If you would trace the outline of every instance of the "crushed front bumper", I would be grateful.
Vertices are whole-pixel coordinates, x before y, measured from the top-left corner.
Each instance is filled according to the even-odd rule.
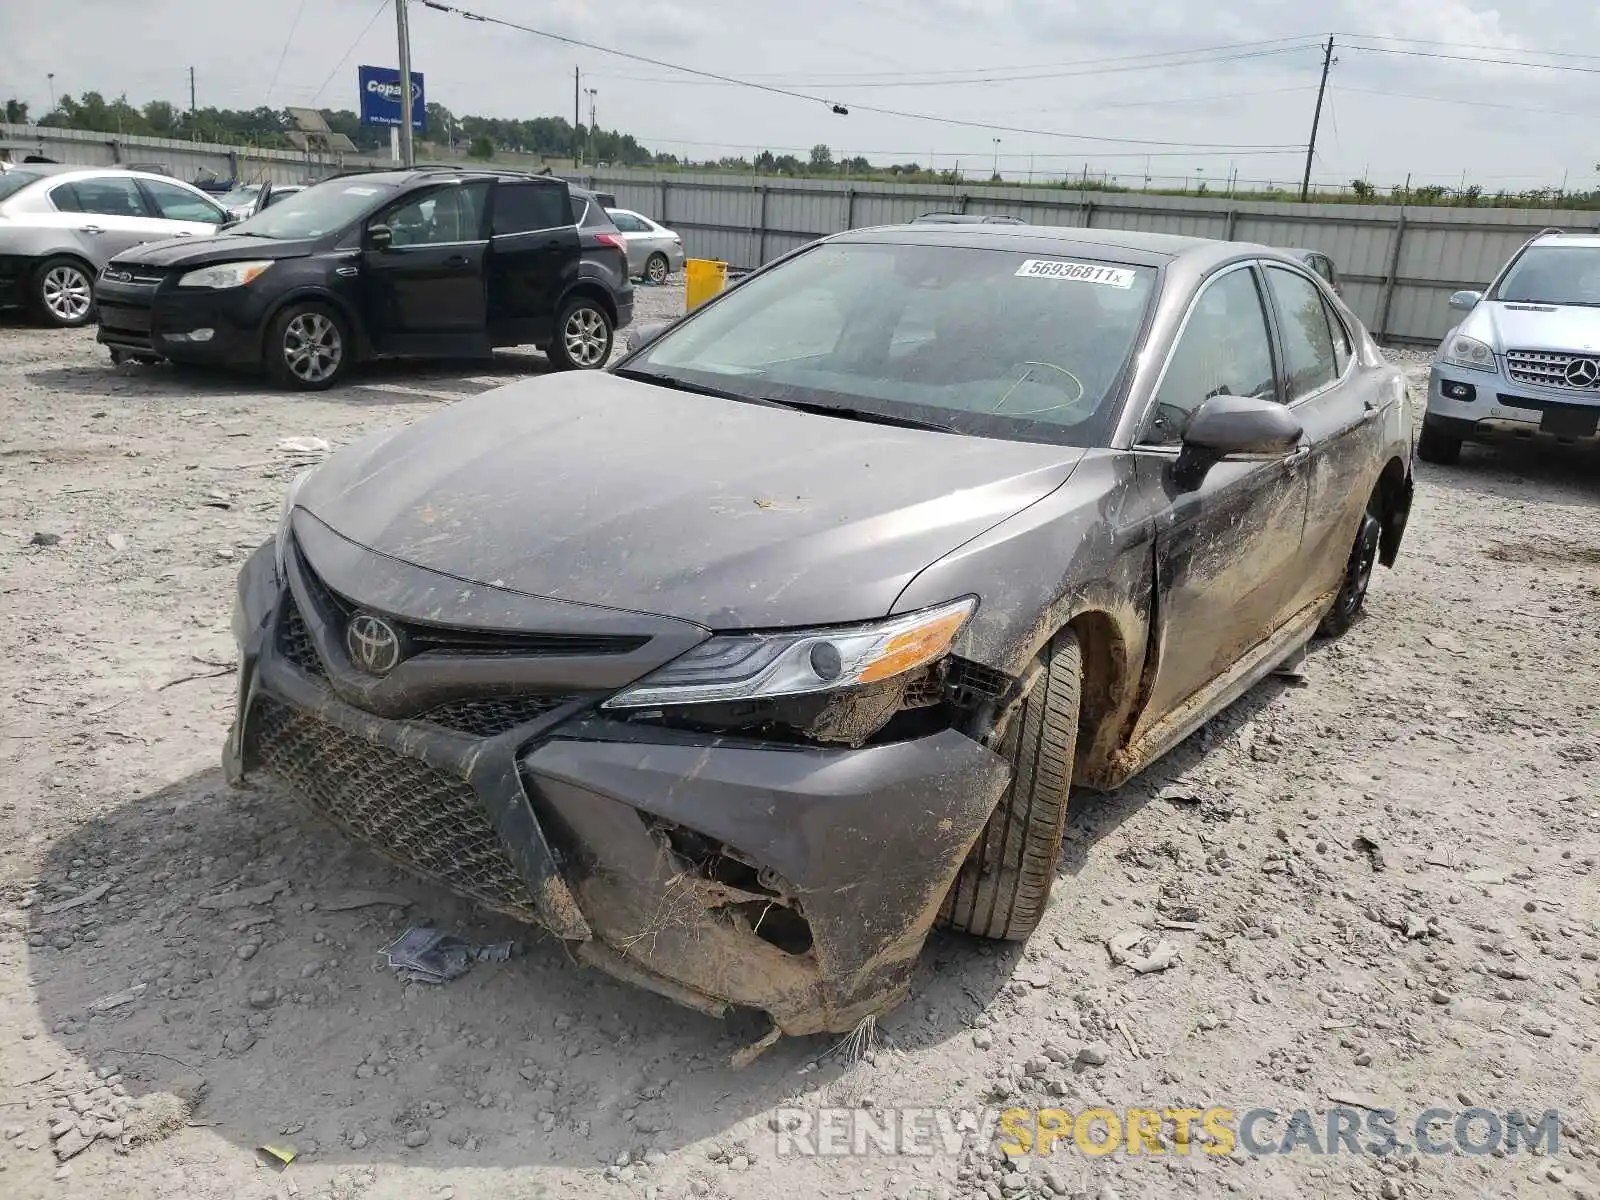
[[[224,758],[231,781],[262,773],[286,782],[309,806],[381,855],[504,913],[545,926],[594,966],[703,1011],[721,1014],[729,1005],[764,1010],[787,1035],[846,1030],[899,1002],[949,885],[1007,780],[1007,767],[996,755],[955,731],[858,750],[770,744],[650,728],[607,719],[595,706],[615,686],[558,697],[503,696],[435,705],[418,694],[409,704],[417,713],[379,715],[357,704],[340,648],[303,608],[306,588],[279,578],[270,543],[251,556],[239,578],[234,624],[241,648],[238,709]]]

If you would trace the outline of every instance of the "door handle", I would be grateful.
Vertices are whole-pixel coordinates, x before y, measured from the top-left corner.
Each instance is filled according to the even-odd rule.
[[[1369,413],[1376,412],[1380,407],[1377,400],[1369,396],[1364,401],[1364,410]]]
[[[470,267],[472,264],[472,259],[468,256],[457,254],[447,257],[444,261],[444,265],[449,268],[456,269]]]
[[[103,228],[95,225],[87,225],[82,227],[81,231],[88,234],[99,234],[103,232]]]

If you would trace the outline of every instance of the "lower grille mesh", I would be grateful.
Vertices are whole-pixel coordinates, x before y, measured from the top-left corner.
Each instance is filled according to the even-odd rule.
[[[326,678],[326,671],[312,641],[309,631],[292,596],[286,593],[283,599],[278,628],[278,646],[282,655],[297,667],[316,678]]]
[[[250,719],[261,768],[292,786],[317,812],[388,859],[511,916],[530,922],[538,920],[535,903],[472,788],[463,780],[261,696]]]
[[[471,699],[441,704],[423,713],[414,719],[480,738],[493,737],[544,716],[574,698],[560,695],[537,695],[524,697]]]

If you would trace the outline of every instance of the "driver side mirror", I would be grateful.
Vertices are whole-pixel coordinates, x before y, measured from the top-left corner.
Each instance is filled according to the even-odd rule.
[[[368,246],[372,249],[384,252],[392,247],[392,230],[387,224],[376,224],[369,227],[367,233]]]
[[[1231,454],[1265,455],[1286,454],[1299,444],[1303,433],[1302,423],[1285,405],[1261,398],[1220,395],[1208,398],[1192,414],[1184,430],[1182,448],[1174,467],[1174,480],[1186,491],[1198,487],[1213,466]]]
[[[1477,306],[1482,299],[1482,292],[1467,290],[1463,290],[1452,293],[1448,302],[1450,308],[1465,311],[1469,311]]]

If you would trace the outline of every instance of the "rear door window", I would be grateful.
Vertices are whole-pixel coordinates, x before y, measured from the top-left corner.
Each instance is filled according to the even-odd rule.
[[[85,179],[61,185],[51,191],[51,199],[58,211],[110,216],[145,217],[153,215],[133,178],[126,177]]]
[[[153,202],[162,218],[171,220],[198,223],[220,224],[226,221],[227,217],[223,210],[205,198],[173,184],[152,180],[144,180],[139,182],[149,199]]]
[[[623,212],[617,212],[609,214],[613,223],[619,231],[626,233],[641,233],[649,231],[648,227],[637,217],[631,214]]]
[[[1291,270],[1268,265],[1266,274],[1280,320],[1280,329],[1289,384],[1289,399],[1291,403],[1331,384],[1340,375],[1322,293],[1311,280]]]
[[[560,184],[528,182],[502,182],[497,184],[494,195],[492,233],[497,236],[555,228],[572,223],[566,188]]]

